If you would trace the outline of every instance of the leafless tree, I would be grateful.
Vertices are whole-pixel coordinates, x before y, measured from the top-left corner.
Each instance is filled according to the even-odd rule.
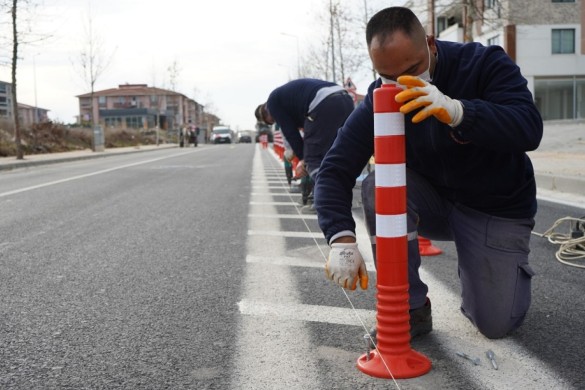
[[[94,98],[95,86],[98,80],[106,70],[110,64],[115,53],[115,48],[107,55],[104,39],[94,30],[94,17],[91,10],[91,2],[89,5],[87,17],[84,28],[84,45],[79,54],[79,58],[78,69],[82,77],[90,89],[90,102],[91,106],[90,113],[90,126],[93,128],[95,117]]]
[[[18,38],[17,23],[18,0],[13,0],[12,3],[11,15],[12,19],[12,35],[13,39],[12,52],[12,60],[11,69],[12,85],[11,94],[13,107],[15,140],[16,148],[16,159],[21,160],[24,158],[20,132],[20,123],[17,99],[17,80],[16,76],[17,72],[18,46],[19,42]]]
[[[28,43],[37,41],[43,38],[35,38],[31,29],[26,27],[31,25],[29,17],[35,13],[33,12],[35,5],[32,0],[5,0],[0,3],[0,12],[4,13],[4,10],[9,10],[11,30],[11,46],[12,46],[10,66],[11,66],[11,100],[13,117],[16,154],[16,159],[23,159],[24,155],[21,137],[21,126],[18,107],[17,92],[17,77],[19,46],[23,43]],[[19,29],[25,29],[25,33],[29,35],[28,41],[23,39]],[[21,27],[21,20],[24,27]],[[21,13],[21,10],[27,11]]]
[[[170,88],[173,92],[177,92],[177,86],[179,78],[181,71],[181,69],[177,60],[174,60],[171,64],[167,69],[169,76],[169,82]]]
[[[368,58],[365,46],[363,18],[349,8],[346,0],[327,0],[326,8],[319,18],[322,29],[322,38],[315,44],[309,47],[303,59],[301,68],[304,76],[321,78],[342,84],[348,76],[359,71],[367,64]]]

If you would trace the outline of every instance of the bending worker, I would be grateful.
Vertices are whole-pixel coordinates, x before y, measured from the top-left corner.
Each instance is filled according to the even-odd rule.
[[[374,121],[372,92],[383,83],[398,83],[405,89],[395,97],[405,115],[409,293],[411,337],[426,333],[432,330],[431,309],[427,286],[420,278],[418,270],[421,263],[416,232],[430,239],[455,241],[462,298],[460,310],[487,338],[500,338],[521,326],[531,302],[531,279],[534,274],[528,262],[529,242],[537,207],[535,182],[532,164],[526,152],[538,148],[543,132],[542,120],[519,68],[501,47],[469,43],[444,42],[427,35],[414,13],[404,7],[391,7],[378,12],[367,24],[366,37],[370,58],[380,78],[370,85],[366,99],[349,117],[322,163],[315,189],[315,202],[320,226],[331,248],[326,265],[327,276],[346,288],[355,289],[357,283],[367,289],[367,272],[355,238],[355,225],[351,211],[352,187],[374,151]],[[373,177],[366,183],[364,204],[373,205]],[[375,235],[373,207],[369,207],[370,235]]]
[[[311,178],[315,180],[322,160],[335,138],[338,130],[343,124],[354,108],[353,100],[343,87],[331,82],[315,79],[304,78],[291,81],[277,88],[271,92],[266,103],[260,105],[256,108],[255,113],[257,120],[269,124],[278,123],[284,136],[289,143],[294,153],[299,160],[297,173],[308,173]],[[303,131],[303,137],[300,132],[301,127]]]

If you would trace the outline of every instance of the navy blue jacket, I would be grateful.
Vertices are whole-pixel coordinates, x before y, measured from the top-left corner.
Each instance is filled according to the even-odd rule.
[[[542,137],[543,124],[525,80],[518,67],[499,46],[485,47],[477,43],[460,44],[436,40],[438,61],[434,70],[432,83],[447,96],[461,101],[464,106],[464,116],[461,124],[454,129],[431,117],[417,124],[411,123],[412,113],[405,116],[405,127],[407,166],[425,177],[446,199],[491,215],[509,218],[528,218],[536,214],[536,189],[533,168],[526,152],[537,148]],[[351,212],[352,189],[358,177],[374,152],[373,90],[382,84],[379,79],[370,85],[366,99],[348,118],[322,163],[315,188],[315,205],[318,211],[319,223],[328,241],[335,234],[345,230],[356,231]]]
[[[322,88],[337,85],[334,83],[316,79],[305,78],[291,81],[277,88],[271,92],[267,101],[267,107],[272,117],[279,125],[284,136],[287,140],[295,154],[299,159],[303,160],[303,141],[299,129],[304,127],[304,123],[308,113],[308,109],[318,90]]]

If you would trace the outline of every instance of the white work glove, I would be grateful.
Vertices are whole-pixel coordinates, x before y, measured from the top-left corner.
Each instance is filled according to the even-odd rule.
[[[294,179],[299,179],[308,175],[304,161],[305,160],[300,160],[297,164],[295,171],[295,175]]]
[[[399,84],[408,88],[397,94],[395,98],[396,102],[401,103],[405,103],[400,109],[400,113],[407,114],[421,107],[425,107],[412,118],[412,123],[417,123],[422,121],[432,115],[442,122],[452,127],[458,126],[461,122],[463,118],[463,106],[461,102],[450,98],[438,90],[434,85],[430,84],[416,76],[400,76],[397,80]]]
[[[332,280],[344,288],[351,290],[355,290],[359,279],[360,286],[363,290],[367,289],[368,283],[368,275],[363,258],[359,251],[356,243],[332,243],[328,259],[325,265],[325,272],[328,279]]]
[[[285,149],[284,153],[284,157],[288,162],[292,161],[295,156],[294,157],[294,152],[290,149]]]

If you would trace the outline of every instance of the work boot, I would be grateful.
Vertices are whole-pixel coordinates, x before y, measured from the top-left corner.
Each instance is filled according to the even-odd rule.
[[[409,322],[410,326],[410,332],[411,340],[423,335],[430,333],[432,330],[432,322],[431,303],[429,298],[427,298],[425,304],[421,308],[409,310],[410,318]],[[377,342],[377,330],[375,325],[369,332],[370,338],[370,348],[374,349]]]

